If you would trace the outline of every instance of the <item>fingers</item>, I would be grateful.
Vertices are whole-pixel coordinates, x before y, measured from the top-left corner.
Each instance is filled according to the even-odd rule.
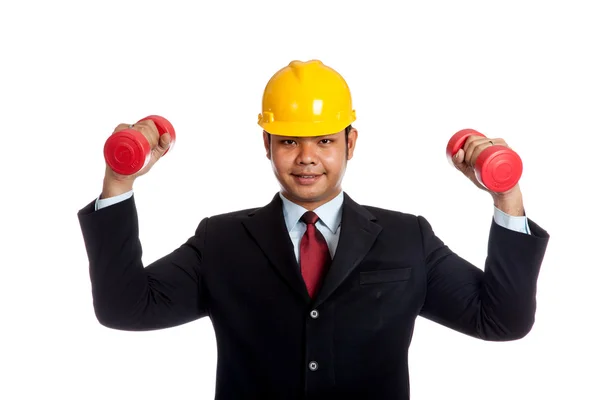
[[[158,145],[159,141],[159,133],[157,128],[153,121],[149,120],[146,120],[135,123],[132,129],[140,131],[148,140],[152,149],[154,149]]]
[[[472,135],[466,140],[462,150],[464,150],[464,157],[463,162],[472,168],[474,166],[477,159],[483,150],[494,145],[499,145],[508,147],[503,139],[499,138],[489,138],[478,136]]]
[[[126,130],[124,129],[129,129],[129,124],[122,123],[118,125],[117,126],[113,131],[113,134],[119,131]]]
[[[160,137],[158,145],[151,150],[151,159],[149,164],[150,166],[157,162],[157,161],[161,159],[164,154],[169,148],[171,139],[169,133],[165,133]]]
[[[465,162],[470,166],[474,166],[477,157],[483,149],[492,145],[490,139],[482,137],[474,136],[470,136],[465,143],[463,147],[465,151]]]
[[[464,161],[465,159],[465,152],[462,148],[458,150],[458,151],[452,158],[453,163],[455,167],[462,171],[467,165]]]
[[[168,133],[164,133],[164,134],[160,136],[158,144],[152,151],[156,152],[157,158],[160,158],[169,148],[171,140],[170,134]]]
[[[132,129],[137,131],[143,134],[148,141],[150,145],[151,149],[155,149],[159,144],[159,132],[155,124],[152,120],[144,120],[133,124],[126,124],[124,123],[120,124],[114,129],[113,134],[119,131],[127,129]]]

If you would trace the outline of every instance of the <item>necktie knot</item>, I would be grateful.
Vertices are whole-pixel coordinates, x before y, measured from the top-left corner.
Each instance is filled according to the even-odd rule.
[[[315,224],[318,220],[319,218],[317,214],[312,211],[307,211],[301,218],[302,221],[308,225],[311,224]]]

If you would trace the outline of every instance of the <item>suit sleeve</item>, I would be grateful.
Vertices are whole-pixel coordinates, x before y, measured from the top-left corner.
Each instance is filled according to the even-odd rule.
[[[436,236],[427,220],[421,216],[417,217],[421,230],[424,262],[427,269],[427,292],[421,315],[456,331],[485,340],[496,341],[516,340],[525,337],[530,331],[535,321],[537,281],[549,239],[548,233],[535,223],[529,219],[530,234],[518,232],[505,228],[492,221],[485,264],[483,270],[463,259],[452,251]]]
[[[201,268],[203,257],[203,249],[208,219],[203,219],[197,228],[195,234],[177,249],[145,267],[142,263],[142,247],[139,239],[138,222],[135,200],[132,196],[126,200],[102,209],[95,211],[95,201],[90,203],[77,213],[88,257],[94,310],[98,321],[103,325],[114,329],[136,331],[169,328],[189,322],[207,315],[207,303],[204,296]]]

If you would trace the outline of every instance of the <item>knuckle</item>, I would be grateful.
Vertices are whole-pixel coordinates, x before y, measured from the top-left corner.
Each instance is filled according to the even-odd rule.
[[[155,123],[151,120],[144,120],[139,123],[142,124],[147,127],[153,131],[156,131],[158,134],[158,130]]]
[[[478,141],[482,139],[481,136],[475,135],[469,135],[466,141],[466,143],[471,144],[474,142]]]
[[[152,121],[148,121],[146,125],[145,126],[149,133],[158,140],[159,134],[158,128],[156,126]]]
[[[151,146],[155,146],[158,139],[157,137],[151,129],[145,125],[140,125],[136,124],[136,129],[139,131],[148,139]]]
[[[117,125],[114,129],[113,133],[124,130],[129,128],[129,124],[124,123],[120,123],[122,124]]]

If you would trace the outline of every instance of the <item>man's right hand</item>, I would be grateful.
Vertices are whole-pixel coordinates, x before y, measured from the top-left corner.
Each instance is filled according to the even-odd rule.
[[[103,188],[100,199],[112,197],[125,193],[132,190],[134,181],[138,177],[143,175],[149,171],[155,163],[159,160],[169,147],[171,139],[170,134],[165,132],[161,137],[155,124],[152,120],[144,120],[137,123],[131,128],[129,124],[120,124],[114,129],[113,134],[119,131],[126,129],[134,129],[142,133],[149,143],[151,150],[151,157],[149,162],[145,167],[135,174],[129,175],[118,174],[111,169],[107,163],[106,167]]]

